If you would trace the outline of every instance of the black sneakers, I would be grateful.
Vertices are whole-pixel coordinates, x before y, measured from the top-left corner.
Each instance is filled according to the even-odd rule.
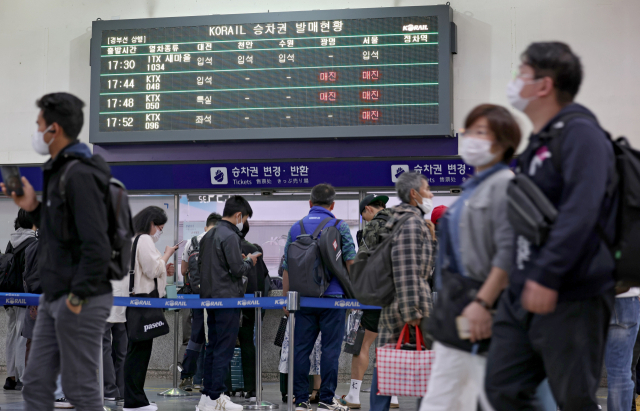
[[[13,379],[7,376],[6,381],[3,387],[4,390],[15,390],[17,385],[17,382]]]
[[[334,398],[333,399],[331,404],[323,403],[325,402],[320,402],[318,406],[318,410],[340,411],[350,411],[350,408],[346,406],[342,405]]]
[[[295,411],[306,411],[311,410],[311,407],[309,402],[308,401],[306,402],[297,403],[295,407]]]

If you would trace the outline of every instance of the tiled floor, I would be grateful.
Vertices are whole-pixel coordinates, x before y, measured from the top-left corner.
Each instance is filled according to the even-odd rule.
[[[163,391],[171,387],[171,381],[162,379],[148,380],[146,389],[149,400],[157,403],[160,411],[193,411],[199,400],[199,395],[189,397],[173,398],[160,397],[158,393]],[[8,391],[0,390],[0,408],[2,411],[9,410],[23,410],[23,401],[21,392],[17,391]],[[278,383],[264,383],[263,400],[271,402],[278,405],[280,411],[286,411],[286,404],[282,403],[281,396]],[[417,410],[417,400],[414,398],[400,398],[400,411],[413,411]],[[607,410],[606,403],[606,389],[600,389],[598,392],[598,398],[603,410]],[[362,411],[367,411],[369,408],[369,393],[361,392]],[[340,396],[347,393],[349,388],[349,384],[339,384],[338,389],[336,394]],[[245,404],[239,397],[233,397],[234,402]],[[107,404],[114,411],[118,409],[113,403]],[[4,381],[5,377],[2,375],[0,381]],[[370,386],[364,386],[364,390]]]

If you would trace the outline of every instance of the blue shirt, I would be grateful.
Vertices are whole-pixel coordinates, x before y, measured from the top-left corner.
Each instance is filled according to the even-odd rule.
[[[460,246],[460,232],[459,228],[463,210],[466,203],[473,194],[476,188],[488,177],[498,171],[509,167],[505,164],[501,162],[477,174],[465,182],[462,186],[463,192],[456,202],[447,211],[446,216],[446,230],[444,241],[445,239],[445,266],[449,272],[457,273],[464,276],[464,268],[462,261]]]
[[[312,234],[321,222],[328,217],[335,219],[335,216],[328,210],[323,207],[317,206],[313,206],[307,216],[303,218],[303,224],[307,234]],[[343,221],[337,226],[342,238],[342,245],[341,245],[343,261],[354,260],[356,255],[355,245],[347,223]],[[287,241],[285,245],[283,267],[284,270],[288,270],[288,250],[291,243],[301,234],[301,230],[297,221],[289,231]],[[344,291],[336,277],[333,277],[324,295],[343,295]],[[325,227],[335,223],[331,220]]]

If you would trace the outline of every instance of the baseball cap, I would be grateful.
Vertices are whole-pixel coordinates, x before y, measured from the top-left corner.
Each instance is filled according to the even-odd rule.
[[[360,214],[362,214],[366,206],[367,206],[374,202],[379,201],[385,204],[389,201],[389,197],[383,195],[377,196],[374,194],[369,194],[365,196],[365,197],[360,203],[359,210]]]
[[[431,215],[431,219],[432,223],[437,224],[438,220],[444,215],[448,208],[443,205],[441,205],[434,208]]]

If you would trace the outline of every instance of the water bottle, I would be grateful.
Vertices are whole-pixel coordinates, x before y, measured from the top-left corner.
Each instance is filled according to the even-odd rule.
[[[345,342],[348,344],[353,345],[356,339],[357,333],[363,313],[363,310],[352,310],[348,317],[347,324],[347,329],[345,335]]]

